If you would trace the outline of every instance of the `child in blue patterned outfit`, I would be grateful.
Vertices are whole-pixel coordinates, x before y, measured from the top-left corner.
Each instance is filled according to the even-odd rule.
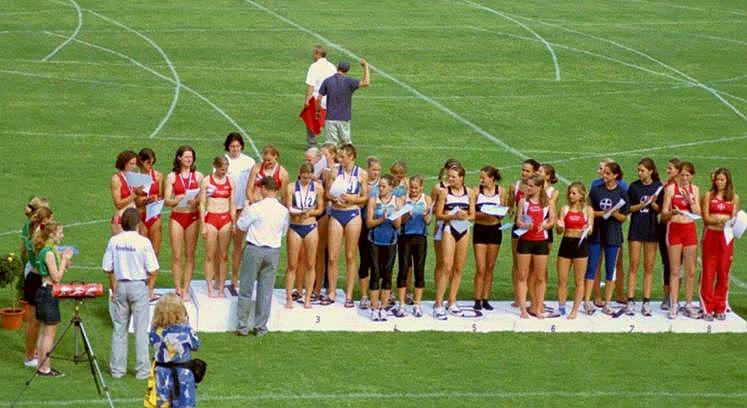
[[[194,375],[190,369],[181,367],[174,368],[158,366],[158,363],[186,363],[192,359],[192,351],[198,349],[200,342],[188,322],[188,317],[182,300],[174,294],[168,294],[160,299],[155,307],[150,335],[150,343],[154,346],[156,363],[155,372],[157,407],[192,407],[196,405],[195,384]],[[177,379],[173,378],[176,373]]]

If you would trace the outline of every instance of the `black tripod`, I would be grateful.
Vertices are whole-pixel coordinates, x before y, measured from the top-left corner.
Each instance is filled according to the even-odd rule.
[[[80,336],[90,366],[90,370],[99,395],[101,395],[102,387],[110,407],[114,408],[113,401],[106,384],[85,329],[80,314],[80,310],[83,300],[76,297],[74,305],[74,312],[73,316],[53,345],[51,349],[38,364],[40,366],[51,357],[70,328],[74,326],[76,329],[74,332],[74,355],[71,360],[77,364],[77,363],[85,360],[79,352],[77,337]],[[30,378],[25,382],[25,386],[13,402],[10,407],[16,406],[15,405],[34,379],[40,373],[35,369]]]

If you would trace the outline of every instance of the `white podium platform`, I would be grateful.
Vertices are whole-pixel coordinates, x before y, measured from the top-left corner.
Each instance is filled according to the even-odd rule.
[[[285,308],[285,289],[274,289],[271,314],[268,324],[269,331],[413,332],[419,331],[469,332],[476,333],[501,332],[540,332],[649,333],[673,332],[680,333],[747,333],[747,321],[734,313],[728,313],[726,321],[712,321],[696,320],[680,315],[674,320],[668,319],[666,313],[658,308],[659,302],[652,301],[653,316],[645,317],[640,314],[640,303],[636,307],[636,314],[632,316],[622,315],[616,318],[597,312],[591,316],[579,313],[574,321],[563,317],[539,319],[532,317],[523,320],[519,316],[518,309],[511,307],[509,301],[492,301],[493,311],[473,311],[471,301],[459,301],[463,316],[449,315],[447,320],[439,321],[432,317],[433,303],[430,299],[421,305],[425,316],[418,318],[411,315],[411,306],[406,307],[407,316],[398,319],[390,313],[386,322],[375,322],[370,320],[370,311],[357,308],[345,308],[341,301],[345,298],[342,290],[338,290],[336,303],[326,306],[315,303],[311,309],[305,309],[301,303],[294,302],[292,309]],[[231,332],[236,328],[237,298],[230,293],[227,282],[224,298],[208,298],[205,281],[192,281],[190,295],[191,301],[185,304],[193,327],[199,332]],[[174,289],[157,289],[156,294],[172,293]],[[557,307],[556,301],[546,301],[548,307]],[[569,311],[572,304],[568,302],[567,307]],[[151,316],[155,305],[151,304]]]

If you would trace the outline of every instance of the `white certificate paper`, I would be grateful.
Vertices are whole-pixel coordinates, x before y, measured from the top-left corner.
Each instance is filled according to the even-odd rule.
[[[146,222],[156,217],[161,214],[164,204],[164,200],[159,200],[154,202],[153,202],[146,205]]]
[[[177,206],[179,208],[185,208],[189,207],[189,206],[188,202],[196,198],[200,190],[201,189],[187,189],[184,196],[180,201]]]

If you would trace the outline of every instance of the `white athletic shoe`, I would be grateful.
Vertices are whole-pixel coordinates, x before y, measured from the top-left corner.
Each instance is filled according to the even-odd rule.
[[[423,316],[423,313],[421,308],[420,305],[414,305],[412,311],[412,315],[417,318],[419,318]]]
[[[453,314],[454,315],[461,316],[462,312],[458,305],[456,303],[451,305],[450,305],[448,309],[449,313]]]
[[[379,311],[379,320],[382,321],[387,321],[388,319],[388,313],[384,308],[380,308]]]
[[[446,309],[442,306],[438,307],[435,307],[433,313],[434,318],[437,320],[443,320],[441,321],[447,320]]]
[[[634,316],[635,314],[635,302],[633,301],[628,301],[625,307],[625,314],[629,316]]]
[[[652,316],[652,312],[648,302],[644,302],[641,307],[641,314],[646,317],[648,317]]]
[[[368,297],[366,296],[362,296],[360,301],[359,304],[359,308],[363,310],[365,310],[369,308],[370,306],[370,301]]]
[[[35,356],[34,358],[28,360],[24,358],[24,366],[28,367],[35,368],[38,366],[38,360]]]
[[[371,317],[371,320],[375,322],[378,321],[379,321],[379,314],[378,309],[371,309],[370,313]]]

